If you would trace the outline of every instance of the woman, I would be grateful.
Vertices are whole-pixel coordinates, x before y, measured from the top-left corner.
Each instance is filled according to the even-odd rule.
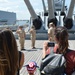
[[[18,51],[16,41],[14,36],[11,30],[7,29],[3,29],[5,30],[0,31],[0,75],[16,75],[17,74],[18,64]]]
[[[72,51],[68,49],[69,44],[68,41],[68,33],[66,28],[64,27],[57,27],[55,30],[55,40],[57,44],[56,44],[54,48],[54,52],[55,52],[59,54],[64,54],[64,56],[66,60],[66,66],[65,71],[66,75],[72,75],[72,74],[75,70],[75,51],[72,50]],[[45,42],[43,46],[43,58],[45,58],[49,53],[50,55],[50,48],[47,46],[48,42]]]

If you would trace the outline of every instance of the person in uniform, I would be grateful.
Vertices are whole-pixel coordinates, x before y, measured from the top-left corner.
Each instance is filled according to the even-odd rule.
[[[19,26],[19,27],[16,32],[18,35],[20,46],[21,50],[25,50],[24,47],[25,40],[26,34],[23,28],[23,26]]]
[[[48,35],[48,40],[53,42],[55,40],[54,37],[55,26],[52,21],[51,23],[49,23]]]
[[[30,30],[30,35],[31,33],[30,39],[31,37],[31,44],[32,42],[31,46],[33,50],[35,48],[35,44],[36,36],[36,31],[34,26],[32,26]]]

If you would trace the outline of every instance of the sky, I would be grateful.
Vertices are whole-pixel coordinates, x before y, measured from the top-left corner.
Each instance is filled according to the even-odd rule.
[[[24,1],[25,0],[0,0],[0,10],[5,11],[12,12],[16,13],[16,16],[17,20],[21,20],[30,19],[30,14]],[[31,3],[34,10],[35,8],[35,12],[39,13],[38,12],[40,11],[41,13],[43,11],[42,0],[29,0]],[[65,4],[69,6],[70,0],[66,0],[66,3]],[[43,0],[46,2],[47,4],[47,0]]]

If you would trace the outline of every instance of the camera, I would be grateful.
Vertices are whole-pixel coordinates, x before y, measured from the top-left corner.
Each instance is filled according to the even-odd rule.
[[[48,42],[48,47],[54,47],[55,45],[55,43],[53,42]]]

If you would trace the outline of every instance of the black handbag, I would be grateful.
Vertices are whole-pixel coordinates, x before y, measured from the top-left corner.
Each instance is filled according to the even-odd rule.
[[[66,63],[66,61],[63,55],[61,54],[51,54],[49,55],[45,58],[43,59],[41,63],[40,68],[41,75],[64,75],[65,61]]]

